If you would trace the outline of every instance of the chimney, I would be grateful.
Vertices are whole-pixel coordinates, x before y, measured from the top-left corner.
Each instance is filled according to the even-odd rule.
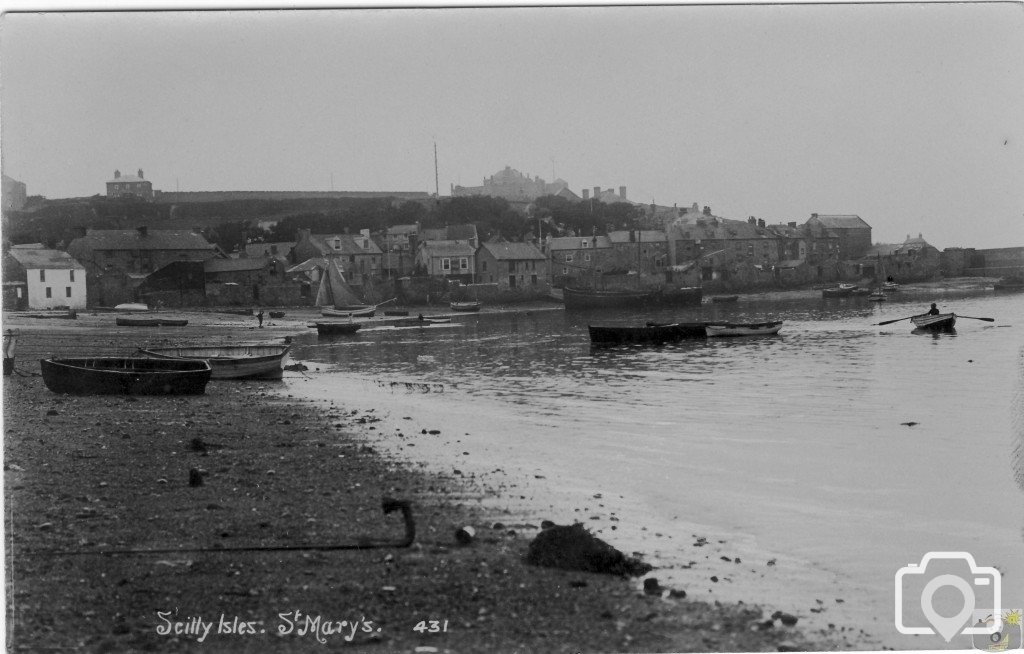
[[[795,221],[790,221],[792,222],[788,222],[788,226],[792,228],[796,228],[797,226],[797,222]]]
[[[811,216],[811,218],[816,219],[818,218],[818,214],[816,213],[812,213]]]
[[[145,178],[144,177],[143,172],[142,168],[138,169],[138,177],[141,179]]]
[[[752,225],[756,224],[756,220],[754,216],[749,216],[748,219],[748,223]]]
[[[84,226],[74,227],[74,233],[77,238],[84,238],[87,234],[87,228]]]
[[[764,220],[765,219],[758,219],[757,222],[757,226],[761,228],[765,228],[766,224]]]
[[[115,170],[114,177],[115,179],[119,179],[120,177],[120,172],[119,170]]]
[[[148,234],[148,227],[144,225],[142,226],[137,227],[138,235],[139,233],[140,238],[146,238]]]
[[[627,199],[627,187],[625,186],[620,186],[619,189],[619,195],[623,200]]]
[[[589,198],[590,190],[588,189],[583,189],[582,192],[582,199],[584,200],[588,200]]]
[[[709,206],[705,205],[703,208],[703,214],[707,216],[711,216],[711,209]]]
[[[595,199],[599,198],[601,191],[599,186],[594,186],[593,189],[594,195],[594,199]]]

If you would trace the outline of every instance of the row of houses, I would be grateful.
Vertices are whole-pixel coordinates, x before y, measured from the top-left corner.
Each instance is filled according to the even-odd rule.
[[[871,244],[871,227],[858,216],[813,215],[803,224],[768,225],[752,217],[744,221],[725,219],[695,205],[663,215],[660,229],[613,230],[605,234],[562,236],[531,242],[481,241],[474,225],[466,224],[433,229],[414,225],[395,225],[380,233],[318,234],[300,229],[294,242],[250,243],[237,252],[225,253],[195,232],[140,228],[133,230],[90,230],[70,242],[66,252],[48,251],[39,246],[14,246],[4,256],[4,308],[109,306],[139,300],[168,305],[300,305],[313,303],[320,278],[330,261],[337,264],[356,293],[365,297],[409,291],[420,279],[434,280],[433,292],[463,285],[486,285],[509,301],[547,296],[552,288],[631,276],[654,283],[700,284],[712,290],[895,276],[904,281],[934,277],[940,270],[940,254],[919,236],[898,245]]]

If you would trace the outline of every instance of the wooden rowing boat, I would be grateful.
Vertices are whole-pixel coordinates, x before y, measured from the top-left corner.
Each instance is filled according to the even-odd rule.
[[[459,301],[457,302],[451,302],[450,307],[453,311],[468,312],[476,312],[480,310],[482,303],[478,301]]]
[[[706,336],[705,323],[700,322],[662,324],[648,323],[643,326],[627,326],[587,325],[592,345],[605,346],[631,344],[659,344],[677,341],[690,338],[702,338]]]
[[[714,296],[710,298],[712,303],[730,303],[738,301],[739,295],[730,295],[728,296]]]
[[[152,358],[97,357],[89,358],[45,359],[40,362],[44,383],[52,392],[78,394],[121,394],[130,395],[197,394],[203,393],[212,373],[210,364],[203,360],[190,359],[170,360]]]
[[[148,305],[143,303],[122,303],[113,307],[115,311],[136,312],[149,311]]]
[[[321,314],[325,317],[341,317],[345,318],[362,317],[373,317],[376,309],[376,305],[346,305],[339,307],[321,307]]]
[[[706,326],[707,336],[712,337],[751,336],[776,335],[780,330],[784,321],[769,321],[760,323],[708,323]]]
[[[185,326],[189,323],[187,319],[146,318],[124,317],[118,317],[115,322],[117,326],[149,327],[172,326]]]
[[[945,314],[924,314],[910,318],[916,329],[928,331],[944,331],[953,329],[956,321],[956,315],[953,313]]]
[[[317,329],[318,335],[351,335],[358,331],[362,325],[361,323],[321,321],[317,321],[312,325]]]
[[[282,379],[283,369],[291,345],[225,345],[221,346],[172,347],[140,349],[141,353],[161,359],[179,360],[184,359],[197,359],[206,360],[211,366],[213,379]]]
[[[270,311],[268,315],[273,319],[279,319],[285,317],[286,313],[283,311]]]

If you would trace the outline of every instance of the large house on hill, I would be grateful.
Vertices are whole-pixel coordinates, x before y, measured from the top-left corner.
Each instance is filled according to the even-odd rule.
[[[144,179],[143,173],[142,169],[138,169],[137,176],[127,175],[122,175],[119,170],[115,170],[114,178],[106,182],[107,197],[114,198],[120,198],[131,197],[152,200],[154,196],[151,182]]]

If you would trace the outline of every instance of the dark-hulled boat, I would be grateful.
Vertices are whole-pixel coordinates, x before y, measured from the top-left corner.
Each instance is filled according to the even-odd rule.
[[[317,329],[318,335],[351,335],[358,331],[362,325],[361,323],[343,322],[317,321],[312,325]]]
[[[946,314],[926,314],[915,316],[910,319],[916,329],[928,331],[948,331],[954,328],[957,316],[953,313]]]
[[[186,394],[203,394],[212,373],[210,364],[203,360],[192,359],[170,360],[150,358],[114,357],[43,359],[40,363],[44,383],[52,392],[78,394],[113,394],[136,395]]]
[[[285,360],[290,349],[291,345],[225,345],[216,346],[150,348],[139,350],[144,354],[158,358],[174,360],[189,359],[204,359],[212,366],[212,379],[282,379]]]
[[[167,326],[185,326],[189,323],[187,319],[148,318],[137,317],[116,317],[116,326],[152,327]]]
[[[650,323],[644,326],[607,326],[589,325],[588,328],[592,345],[603,346],[634,344],[659,344],[694,338],[705,338],[706,334],[705,323],[700,322],[662,324]]]
[[[563,299],[567,309],[627,308],[642,307],[699,305],[702,300],[702,289],[698,287],[687,287],[647,290],[601,290],[567,287],[563,288]]]
[[[783,321],[769,321],[760,323],[707,323],[706,330],[708,337],[753,336],[774,335],[778,333],[783,325]]]
[[[737,295],[730,295],[726,296],[714,296],[710,299],[712,303],[729,303],[738,302],[739,296]]]

